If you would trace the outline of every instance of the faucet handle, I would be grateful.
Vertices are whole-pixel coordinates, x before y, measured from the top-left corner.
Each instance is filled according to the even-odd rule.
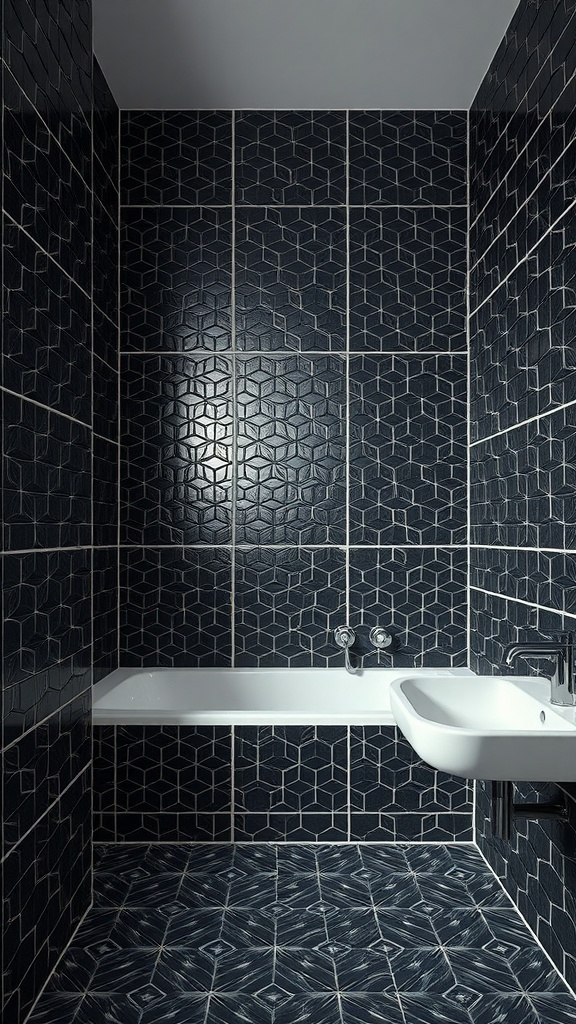
[[[356,632],[348,625],[343,625],[335,628],[334,633],[334,637],[336,645],[346,650],[352,647],[356,640]]]
[[[375,626],[370,630],[369,639],[372,646],[378,650],[382,650],[387,648],[392,644],[393,638],[383,627]]]

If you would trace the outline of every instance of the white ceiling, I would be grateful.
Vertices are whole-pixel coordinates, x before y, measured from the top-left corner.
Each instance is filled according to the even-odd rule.
[[[205,109],[255,108],[259,109],[306,108],[449,109],[468,108],[517,6],[519,0],[94,0],[95,50],[120,108]]]

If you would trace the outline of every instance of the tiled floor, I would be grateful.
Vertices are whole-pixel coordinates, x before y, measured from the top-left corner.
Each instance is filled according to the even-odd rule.
[[[575,1024],[576,1002],[531,937],[474,847],[338,845],[253,845],[243,846],[111,846],[98,848],[95,905],[31,1019],[36,1024],[319,1024],[565,1024]]]

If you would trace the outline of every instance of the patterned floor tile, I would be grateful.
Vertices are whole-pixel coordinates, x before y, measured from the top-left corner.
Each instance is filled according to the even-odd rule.
[[[274,1024],[341,1024],[341,1017],[338,996],[334,994],[322,994],[304,995],[300,993],[277,1005],[275,1012]]]
[[[473,992],[491,994],[496,992],[511,993],[518,991],[521,987],[510,967],[500,955],[486,950],[456,948],[447,950],[446,954],[458,985],[466,987]]]
[[[375,906],[386,908],[399,907],[416,909],[421,902],[423,898],[412,874],[391,874],[370,880],[370,890]]]
[[[407,993],[403,992],[400,996],[401,1003],[404,1016],[405,1024],[470,1024],[470,1018],[465,1008],[451,1001],[449,996],[428,992]]]
[[[63,995],[59,993],[51,993],[43,996],[39,1005],[32,1013],[29,1024],[72,1024],[82,997],[78,994],[68,995]]]
[[[377,870],[381,873],[406,873],[409,869],[407,855],[410,847],[403,847],[400,843],[395,845],[377,846],[364,846],[360,847],[361,856],[362,862],[364,867],[371,867]]]
[[[163,945],[167,947],[198,948],[221,937],[224,918],[224,909],[202,909],[181,911],[171,916],[168,922]]]
[[[333,959],[323,951],[304,949],[294,949],[278,948],[276,952],[276,959],[274,975],[274,983],[289,992],[296,993],[306,992],[313,993],[336,991],[337,986]]]
[[[204,995],[196,995],[176,996],[172,995],[168,998],[160,1000],[144,1010],[139,1024],[156,1024],[160,1021],[164,1024],[204,1024],[206,1017],[208,997]],[[123,1020],[118,1024],[124,1024]]]
[[[399,909],[394,910],[378,908],[376,915],[383,941],[399,947],[410,948],[431,946],[437,944],[438,940],[430,917],[424,913],[416,911],[407,915],[405,910]]]
[[[398,999],[394,994],[371,993],[353,993],[343,994],[341,998],[342,1020],[344,1024],[383,1024],[404,1024],[402,1013]]]
[[[272,949],[243,949],[238,952],[231,953],[217,960],[213,989],[218,992],[244,992],[254,994],[272,984],[274,972],[274,953]]]
[[[353,949],[337,959],[336,966],[338,986],[341,991],[372,992],[391,992],[395,989],[394,980],[387,959],[380,951],[372,951],[368,949]]]
[[[278,917],[276,923],[276,942],[279,947],[286,947],[308,949],[313,949],[326,942],[327,938],[326,920],[322,915],[314,914],[303,908],[290,908],[289,912]]]
[[[483,947],[493,941],[493,937],[480,911],[475,908],[461,908],[457,910],[449,910],[443,907],[430,912],[430,920],[440,942],[443,946],[458,947]]]
[[[142,1007],[133,1001],[130,996],[117,993],[111,994],[94,994],[90,993],[85,996],[80,1005],[73,1024],[142,1024]],[[185,1024],[184,1020],[177,1024]],[[177,1023],[177,1017],[173,1023]]]
[[[473,1024],[491,1024],[495,1021],[502,1021],[508,1024],[537,1024],[539,1019],[528,998],[523,995],[500,995],[485,995],[481,997],[468,1008],[469,1016]],[[554,1022],[560,1018],[553,1017]]]
[[[216,993],[211,995],[207,1013],[206,1024],[273,1024],[274,1006],[263,1003],[257,996],[236,992],[231,995]]]
[[[389,958],[395,984],[399,992],[433,992],[445,994],[454,986],[454,975],[442,950],[437,948],[420,948],[406,949],[391,953]]]
[[[329,939],[333,942],[347,943],[351,948],[367,948],[382,938],[374,912],[370,909],[354,907],[352,908],[342,907],[338,913],[328,918],[326,923]]]
[[[164,949],[161,953],[154,971],[152,982],[155,987],[167,997],[179,993],[208,992],[212,990],[215,971],[215,960],[209,954],[198,950],[178,949]]]
[[[245,948],[252,948],[273,947],[275,943],[276,929],[276,922],[267,909],[226,909],[222,921],[221,939],[239,950]]]
[[[320,885],[322,894],[322,898],[334,906],[347,908],[355,906],[362,907],[372,907],[372,899],[370,889],[366,881],[361,878],[355,878],[350,875],[326,875],[321,876]]]

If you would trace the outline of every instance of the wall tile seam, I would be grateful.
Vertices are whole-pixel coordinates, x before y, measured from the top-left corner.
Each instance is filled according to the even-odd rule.
[[[473,585],[471,585],[470,590],[476,593],[480,593],[490,597],[494,597],[504,601],[513,602],[532,609],[576,620],[576,613],[567,611],[563,608],[556,608],[539,604],[538,602],[530,601],[516,597],[511,597]]]
[[[1,212],[3,217],[21,232],[32,242],[36,249],[44,255],[72,285],[76,288],[92,303],[92,297],[61,265],[37,240],[27,229],[16,220],[3,208]]]
[[[81,169],[63,147],[58,139],[54,134],[48,124],[43,115],[11,69],[2,57],[1,61],[2,71],[8,74],[20,92],[28,102],[43,125],[45,129],[66,160],[67,164],[71,166],[77,175],[82,181],[88,191],[92,193],[92,187],[86,180]],[[80,113],[91,138],[92,138],[92,128],[91,117],[89,121],[80,107],[78,111]]]
[[[121,570],[120,551],[122,503],[121,499],[122,447],[122,359],[120,354],[122,339],[122,230],[121,207],[122,145],[122,115],[118,107],[117,117],[118,139],[117,162],[117,228],[116,233],[118,258],[116,286],[117,290],[116,361],[117,445],[116,474],[116,604],[116,668],[121,666]],[[113,782],[116,786],[116,772]],[[116,830],[113,837],[117,838]]]
[[[576,199],[570,202],[569,204],[552,224],[541,234],[536,242],[505,276],[500,280],[498,284],[471,312],[470,316],[474,317],[478,312],[508,281],[511,277],[533,254],[544,239],[550,235],[557,228],[561,221],[574,211],[576,207]]]
[[[490,550],[501,551],[526,552],[548,554],[561,554],[574,556],[576,553],[574,548],[557,548],[533,546],[494,544],[490,544]],[[486,545],[478,544],[470,544],[471,550],[486,550]]]
[[[95,350],[95,346],[93,345],[92,353],[93,353],[95,359],[102,363],[115,374],[118,372],[117,366],[113,365],[108,359],[98,354]],[[108,318],[107,318],[110,325],[116,332],[118,329],[118,324],[115,323]],[[102,314],[103,312],[94,302],[94,308],[99,310],[97,311]]]
[[[266,544],[227,544],[207,542],[190,544],[178,542],[167,544],[148,543],[144,542],[139,544],[120,544],[118,549],[127,551],[144,549],[155,550],[216,550],[231,551],[234,546],[238,550],[252,551],[257,550],[333,550],[345,552],[348,547],[344,544],[339,544],[322,543],[318,544],[304,543],[286,543],[274,545]],[[348,546],[350,550],[381,550],[385,551],[396,550],[467,550],[468,546],[466,543],[459,544],[439,543],[424,545],[418,544],[388,543],[359,545],[353,544]],[[35,548],[17,552],[5,551],[0,554],[17,554],[51,550],[91,550],[90,546],[66,549],[59,548],[49,549]],[[94,545],[96,549],[115,547],[115,545]]]
[[[312,358],[340,357],[344,359],[348,357],[385,358],[409,358],[413,357],[424,358],[467,357],[467,348],[449,350],[421,350],[417,351],[396,349],[392,350],[326,349],[301,350],[293,349],[277,349],[271,350],[263,349],[235,350],[236,359],[249,359],[261,356],[273,358],[301,357]],[[233,349],[196,349],[189,350],[121,350],[119,354],[122,359],[133,357],[137,358],[156,357],[195,358],[199,360],[210,357],[221,358],[232,357]]]
[[[44,717],[20,733],[3,747],[3,753],[8,751],[27,738],[38,729],[43,727],[48,724],[59,714],[87,695],[91,695],[93,687],[92,682],[90,684],[60,705]],[[20,686],[20,681],[4,688],[4,693],[10,692],[15,687]],[[54,667],[56,667],[64,662],[56,662]]]
[[[556,405],[551,408],[494,433],[478,439],[470,443],[470,449],[474,448],[522,428],[532,423],[538,423],[543,420],[547,419],[559,412],[576,406],[576,398],[570,401]]]
[[[117,448],[120,442],[116,439],[112,439],[103,435],[97,433],[96,431],[92,430],[92,434],[93,438],[102,441],[109,445],[111,445]]]
[[[18,556],[32,554],[43,554],[78,551],[86,551],[111,549],[115,549],[117,545],[111,544],[95,544],[97,545],[85,544],[87,545],[71,546],[39,547],[24,549],[5,549],[0,552],[0,557]],[[81,524],[87,526],[91,524]]]
[[[5,864],[12,855],[17,851],[21,844],[37,827],[44,818],[54,810],[68,792],[86,773],[91,771],[92,761],[91,757],[89,761],[85,765],[62,791],[49,805],[43,812],[18,840],[0,859],[0,864]]]
[[[340,113],[379,113],[389,108],[375,107],[339,107],[335,106],[323,107],[275,107],[271,108],[242,106],[233,108],[213,107],[206,108],[198,107],[179,107],[175,108],[165,107],[158,108],[148,106],[139,108],[137,107],[119,108],[121,117],[133,113],[216,113],[234,113],[238,114],[249,113],[325,113],[329,112]],[[418,112],[427,113],[468,113],[469,107],[460,108],[456,107],[428,108],[418,108]],[[394,108],[394,112],[405,113],[413,113],[416,108],[408,107]]]
[[[84,923],[89,914],[95,908],[92,896],[89,903],[73,930],[69,940],[58,957],[33,1002],[22,1024],[27,1024],[31,1019],[37,1006],[45,992],[46,988],[54,974],[57,970],[60,963],[67,953],[70,947],[73,946],[75,937]],[[81,889],[87,876],[84,876],[72,898],[73,900]],[[30,968],[33,968],[33,963]]]
[[[93,431],[92,424],[74,417],[55,408],[44,404],[29,396],[0,385],[0,392],[20,400],[43,410],[47,412],[63,418],[78,425],[83,427],[92,434]]]
[[[482,209],[471,225],[472,228],[488,204],[496,194],[523,154],[539,132],[547,117],[552,114],[568,88],[573,82],[576,77],[576,72],[565,83],[562,91],[544,116],[538,115],[538,126],[528,140],[524,147],[516,154],[510,167],[503,179],[492,193],[489,201]],[[576,25],[576,15],[574,11],[556,42],[548,53],[546,60],[550,58],[561,42],[570,26],[574,32],[573,21]],[[507,126],[511,123],[528,97],[534,83],[534,78],[521,98],[514,112],[506,111],[507,117]],[[497,137],[491,150],[484,162],[477,170],[479,175],[490,161],[506,133],[506,127]],[[469,110],[469,115],[483,112],[478,108],[474,108],[474,99]],[[504,107],[495,113],[496,118],[504,113]]]
[[[237,352],[236,277],[237,273],[236,246],[236,217],[235,213],[236,183],[236,163],[234,158],[236,139],[236,111],[231,113],[231,201],[230,256],[231,264],[230,271],[231,277],[230,306],[231,322],[230,326],[231,362],[232,378],[230,384],[231,400],[233,409],[232,414],[231,489],[231,521],[230,588],[230,664],[233,669],[236,663],[236,544],[238,488],[238,447],[239,421],[237,367]],[[231,835],[232,842],[234,838],[234,821],[232,818]],[[124,525],[119,520],[119,528]],[[119,488],[120,498],[122,492]]]
[[[99,169],[105,177],[106,180],[117,195],[119,191],[119,185],[113,178],[96,152],[94,152],[93,155]]]
[[[299,203],[295,204],[265,203],[257,204],[231,203],[224,204],[148,204],[138,203],[128,204],[124,203],[120,204],[120,209],[165,210],[181,209],[186,210],[234,210],[239,211],[251,209],[258,210],[269,210],[302,209],[309,210],[322,209],[326,210],[365,209],[375,210],[402,209],[420,209],[429,211],[435,209],[453,210],[452,209],[467,210],[467,204],[444,204],[436,203],[420,204],[398,203],[376,203],[348,204],[344,203],[324,204]]]
[[[119,326],[119,316],[117,316],[116,320],[112,319],[98,304],[99,303],[94,303],[95,308],[98,309],[99,313],[108,321],[111,326],[118,330]],[[108,364],[113,369],[115,368],[110,364]]]

